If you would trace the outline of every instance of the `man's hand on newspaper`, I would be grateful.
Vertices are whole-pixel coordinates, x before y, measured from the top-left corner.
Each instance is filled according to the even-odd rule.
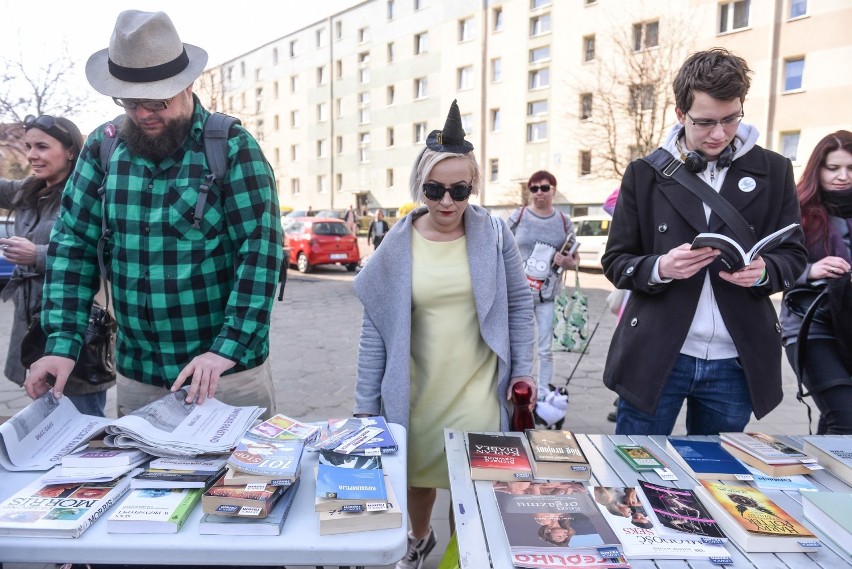
[[[188,389],[188,394],[185,400],[189,404],[198,398],[197,404],[203,404],[206,398],[214,397],[221,374],[235,366],[235,362],[212,352],[206,352],[194,358],[181,372],[171,388],[172,392],[178,391],[187,379],[191,377],[191,384]]]
[[[24,384],[25,391],[32,399],[36,399],[51,389],[50,385],[47,380],[50,375],[56,378],[53,393],[56,399],[61,398],[64,387],[75,365],[75,360],[66,357],[49,355],[41,358],[32,365]]]

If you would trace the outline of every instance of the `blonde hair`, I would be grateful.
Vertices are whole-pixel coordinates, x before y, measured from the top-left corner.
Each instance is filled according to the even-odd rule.
[[[429,177],[431,171],[437,163],[445,159],[454,158],[468,159],[472,170],[472,179],[473,195],[477,195],[481,184],[481,176],[479,166],[472,151],[465,154],[459,153],[437,152],[426,147],[421,152],[416,159],[413,166],[410,177],[409,186],[411,198],[413,202],[423,201],[422,185]]]

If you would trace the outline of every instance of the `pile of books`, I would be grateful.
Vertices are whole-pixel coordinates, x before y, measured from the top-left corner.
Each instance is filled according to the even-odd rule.
[[[398,447],[384,418],[380,417],[354,418],[343,421],[330,421],[330,433],[310,447],[318,453],[318,463],[316,477],[315,507],[319,520],[320,535],[326,535],[401,527],[403,520],[401,511],[389,479],[382,466],[382,455],[397,451]]]
[[[845,437],[819,436],[814,437],[810,436],[804,438],[804,451],[818,458],[821,465],[828,471],[842,480],[848,485],[852,485],[852,439]]]
[[[771,476],[786,476],[808,474],[815,468],[819,468],[817,459],[796,449],[769,435],[755,432],[745,433],[720,433],[722,447],[739,460]]]

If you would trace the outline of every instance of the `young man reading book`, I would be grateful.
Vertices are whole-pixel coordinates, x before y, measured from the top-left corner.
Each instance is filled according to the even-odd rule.
[[[718,260],[720,250],[709,247],[690,248],[698,233],[712,232],[735,236],[720,216],[676,180],[665,176],[644,160],[635,160],[626,169],[603,261],[604,274],[618,288],[633,292],[613,336],[604,373],[605,384],[620,395],[616,428],[617,434],[670,434],[683,403],[686,399],[688,434],[717,434],[722,431],[743,431],[753,412],[759,420],[782,400],[780,331],[770,295],[790,287],[807,262],[801,230],[797,227],[784,242],[758,256],[741,270],[731,271]],[[687,170],[725,198],[746,220],[756,240],[800,220],[791,161],[756,145],[759,134],[754,126],[742,122],[751,73],[745,60],[719,48],[692,54],[682,66],[673,82],[677,121],[662,146],[676,160],[671,164]]]

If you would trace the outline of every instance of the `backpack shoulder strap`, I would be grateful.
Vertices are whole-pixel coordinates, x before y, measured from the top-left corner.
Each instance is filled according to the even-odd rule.
[[[502,252],[503,246],[503,233],[502,228],[503,224],[501,218],[489,214],[490,222],[495,233],[497,242],[498,252]]]
[[[126,115],[122,114],[117,116],[105,126],[105,135],[100,144],[99,157],[101,168],[105,175],[108,171],[109,162],[119,140],[118,132],[123,124]]]
[[[515,231],[519,225],[525,211],[526,207],[525,206],[521,208],[518,218],[514,223],[513,225],[509,226],[510,231],[514,234]]]
[[[211,185],[223,179],[226,175],[228,167],[228,141],[230,128],[235,124],[240,124],[239,119],[219,112],[215,112],[210,114],[205,122],[203,130],[203,148],[210,172],[199,188],[199,195],[193,215],[193,227],[200,228],[200,224]]]

